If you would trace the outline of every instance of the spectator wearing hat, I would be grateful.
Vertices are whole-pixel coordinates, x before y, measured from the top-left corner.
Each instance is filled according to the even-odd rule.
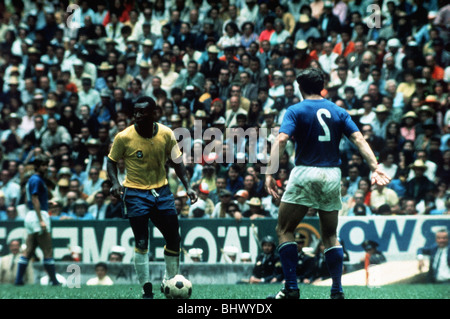
[[[203,250],[200,248],[192,248],[188,250],[187,254],[191,261],[194,262],[194,263],[204,261],[202,260]]]
[[[414,163],[409,166],[414,171],[415,177],[406,182],[406,188],[405,197],[409,197],[414,198],[418,202],[425,199],[426,196],[434,191],[435,187],[434,183],[428,179],[428,178],[425,174],[427,167],[422,159],[416,159]]]
[[[426,167],[426,169],[424,174],[428,179],[429,181],[434,182],[436,181],[436,177],[440,177],[436,174],[438,167],[438,165],[434,162],[429,159],[428,153],[425,149],[420,149],[415,151],[416,159],[421,159]],[[415,170],[409,170],[409,175],[408,173],[407,179],[408,181],[415,177]]]
[[[207,51],[208,59],[201,63],[200,68],[200,72],[204,75],[206,79],[210,78],[214,79],[218,79],[218,76],[221,69],[222,68],[226,67],[226,63],[218,58],[220,51],[219,47],[213,44],[209,45],[206,51]]]
[[[215,204],[214,210],[211,216],[211,218],[234,218],[234,213],[228,212],[228,208],[234,201],[232,198],[233,194],[228,190],[225,188],[221,188],[218,193],[219,197],[219,201]]]
[[[378,104],[374,111],[376,115],[376,116],[371,125],[372,125],[373,133],[384,140],[386,140],[386,133],[388,124],[390,123],[389,118],[391,111],[383,104]]]
[[[261,254],[257,257],[251,276],[248,282],[251,284],[257,284],[272,283],[281,282],[283,279],[283,274],[280,260],[278,255],[276,251],[276,244],[274,238],[271,236],[265,236],[261,241],[261,246],[262,250]]]
[[[399,39],[395,38],[392,38],[388,40],[386,44],[387,48],[387,52],[386,57],[390,54],[393,56],[395,63],[396,68],[400,70],[404,68],[403,67],[402,62],[405,56],[401,49],[402,45]]]
[[[272,77],[273,85],[269,90],[269,95],[272,99],[276,99],[278,97],[283,96],[285,95],[284,88],[284,83],[283,78],[284,80],[284,75],[282,71],[277,70],[273,73]]]
[[[415,112],[413,111],[407,111],[402,117],[401,125],[400,129],[400,133],[405,140],[408,140],[415,141],[416,135],[416,124],[418,120],[418,118]]]
[[[221,248],[223,259],[222,259],[225,263],[230,264],[235,263],[239,260],[237,260],[237,256],[239,252],[239,248],[235,246],[229,245],[230,246],[225,246],[222,250]]]
[[[301,14],[299,20],[299,28],[296,32],[294,38],[294,43],[298,43],[300,40],[307,41],[311,38],[318,38],[322,37],[318,29],[311,24],[311,18],[306,14]]]
[[[296,69],[304,69],[310,66],[311,63],[314,59],[309,53],[308,43],[304,40],[299,40],[296,44],[293,59],[293,64]]]
[[[306,236],[299,232],[296,232],[294,236],[296,244],[297,244],[298,258],[297,266],[296,270],[297,276],[299,282],[305,284],[309,284],[312,282],[314,275],[314,257],[312,253],[308,252],[309,247],[305,247],[306,243]]]
[[[366,253],[365,256],[360,259],[360,265],[365,268],[366,268],[370,265],[374,265],[381,264],[386,262],[386,258],[381,251],[379,251],[377,247],[380,245],[376,242],[371,240],[365,240],[362,244],[362,246]]]
[[[240,212],[244,212],[250,209],[250,207],[248,204],[249,194],[247,190],[243,189],[237,191],[235,195],[236,201]]]
[[[198,194],[199,200],[201,200],[205,202],[205,216],[210,217],[211,217],[214,210],[215,205],[213,201],[209,198],[210,190],[208,183],[204,182],[201,182],[198,186]]]
[[[258,197],[252,197],[248,203],[249,207],[250,207],[248,211],[243,212],[243,217],[249,218],[252,219],[263,218],[270,217],[270,213],[264,209],[263,209],[261,201],[262,200]]]

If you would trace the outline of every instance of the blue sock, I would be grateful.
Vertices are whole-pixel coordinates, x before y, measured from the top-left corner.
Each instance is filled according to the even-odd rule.
[[[45,258],[43,262],[44,263],[44,267],[47,272],[52,285],[56,285],[59,283],[56,277],[55,264],[54,259],[52,258]]]
[[[296,270],[298,259],[297,248],[297,244],[294,242],[285,242],[278,247],[278,251],[279,253],[283,271],[285,279],[285,287],[288,289],[294,290],[298,289]]]
[[[22,256],[19,258],[17,272],[15,282],[16,285],[22,285],[24,284],[23,279],[24,276],[30,259],[23,256]]]
[[[342,246],[335,246],[325,250],[325,260],[332,279],[331,294],[343,291],[341,283],[341,279],[343,270],[343,250]]]

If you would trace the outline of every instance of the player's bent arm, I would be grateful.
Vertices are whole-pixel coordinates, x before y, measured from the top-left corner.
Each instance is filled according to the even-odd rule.
[[[284,152],[286,147],[287,141],[289,140],[289,136],[284,133],[279,133],[273,145],[272,146],[269,161],[267,168],[265,172],[266,176],[265,185],[268,194],[272,196],[276,199],[280,198],[277,191],[277,187],[275,179],[272,175],[278,171],[280,158]]]
[[[275,141],[271,148],[271,152],[268,165],[268,170],[267,168],[266,174],[273,174],[277,172],[278,171],[278,167],[279,161],[285,150],[287,143],[289,139],[289,135],[280,132],[275,140]]]
[[[174,160],[170,159],[168,160],[171,167],[173,167],[178,178],[179,178],[186,190],[188,195],[192,201],[194,203],[197,199],[197,195],[195,191],[192,188],[188,181],[187,172],[186,168],[183,162],[179,157],[178,159]]]
[[[121,186],[118,178],[118,174],[117,163],[109,158],[107,160],[107,170],[108,176],[112,183],[111,191],[112,195],[116,197],[120,197],[121,193],[121,190],[122,186]]]
[[[378,167],[378,163],[376,158],[370,146],[365,139],[362,134],[358,131],[353,133],[350,137],[350,139],[355,145],[358,149],[361,154],[368,165],[372,173],[372,184],[377,183],[375,184],[382,185],[386,185],[390,182],[391,178]]]

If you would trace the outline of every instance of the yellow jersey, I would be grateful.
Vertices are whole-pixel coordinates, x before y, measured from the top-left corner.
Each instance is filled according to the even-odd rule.
[[[172,130],[163,124],[157,123],[158,128],[156,135],[151,138],[145,138],[138,134],[134,125],[132,125],[120,132],[115,137],[112,146],[108,155],[109,159],[116,162],[123,157],[127,173],[124,181],[123,186],[127,187],[147,190],[161,187],[167,185],[168,183],[165,165],[169,158],[175,159],[182,155]]]

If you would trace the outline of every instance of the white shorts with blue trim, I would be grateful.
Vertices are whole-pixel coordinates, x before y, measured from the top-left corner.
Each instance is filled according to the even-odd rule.
[[[281,201],[287,203],[303,205],[312,208],[325,211],[333,211],[342,209],[340,180],[341,182],[341,171],[339,167],[326,167],[304,166],[297,166],[291,171],[285,193],[283,195]]]

